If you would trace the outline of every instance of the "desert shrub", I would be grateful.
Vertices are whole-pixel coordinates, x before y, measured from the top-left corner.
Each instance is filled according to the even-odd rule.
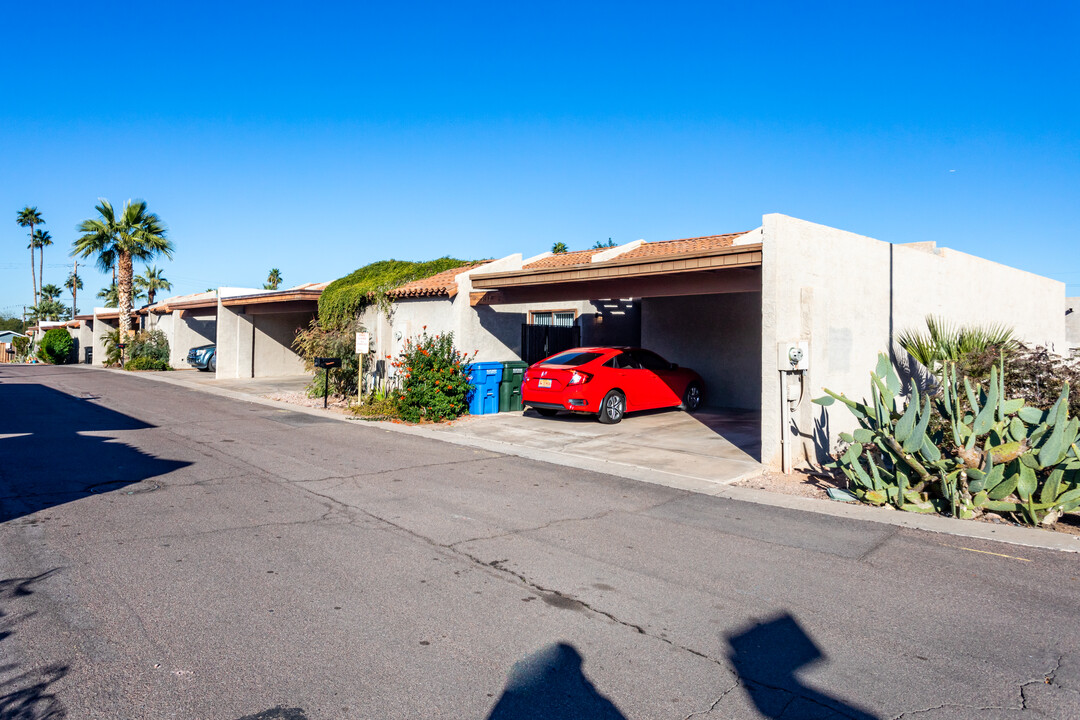
[[[144,356],[140,356],[127,361],[124,365],[124,370],[170,370],[172,369],[167,360],[162,360],[152,357]]]
[[[30,338],[25,336],[21,337],[14,337],[12,341],[13,346],[16,352],[16,357],[21,360],[26,358],[30,347]]]
[[[471,360],[470,356],[455,349],[453,343],[453,334],[430,335],[424,332],[416,338],[407,340],[405,347],[392,365],[401,376],[401,386],[398,392],[398,410],[401,418],[409,422],[453,420],[467,412],[468,398],[472,388],[468,381],[465,367]]]
[[[69,361],[75,342],[66,329],[62,328],[52,328],[46,332],[39,343],[37,356],[43,361],[53,364],[63,364]]]
[[[330,394],[346,396],[357,395],[358,357],[355,353],[355,329],[352,323],[339,326],[325,326],[316,318],[308,327],[300,330],[293,342],[293,347],[304,360],[306,372],[314,372],[314,357],[339,357],[342,362],[341,367],[329,371]],[[320,397],[324,394],[326,373],[320,370],[314,373],[312,380],[307,387],[308,397]]]
[[[127,348],[126,356],[130,361],[142,359],[151,360],[166,367],[145,367],[137,369],[168,369],[168,365],[170,353],[168,339],[161,330],[153,330],[136,333]]]
[[[102,341],[105,352],[103,363],[105,367],[116,367],[120,365],[121,359],[121,351],[118,346],[120,342],[120,330],[116,329],[105,333],[102,337]]]

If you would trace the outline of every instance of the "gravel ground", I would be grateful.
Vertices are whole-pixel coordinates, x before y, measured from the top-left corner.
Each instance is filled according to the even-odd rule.
[[[323,407],[323,397],[314,398],[308,397],[304,392],[281,392],[263,395],[264,398],[275,400],[306,407],[319,408]],[[331,395],[328,399],[328,408],[336,412],[343,414],[348,414],[348,405],[344,396],[336,395]]]

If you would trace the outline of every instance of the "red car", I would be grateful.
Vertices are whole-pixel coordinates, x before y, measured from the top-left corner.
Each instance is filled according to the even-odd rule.
[[[593,347],[572,349],[545,359],[529,367],[525,373],[522,388],[522,401],[525,406],[535,408],[542,416],[551,416],[560,410],[596,414],[600,422],[609,424],[618,423],[626,412],[681,406],[690,411],[698,409],[704,400],[704,383],[696,372],[670,363],[651,351],[637,348]]]

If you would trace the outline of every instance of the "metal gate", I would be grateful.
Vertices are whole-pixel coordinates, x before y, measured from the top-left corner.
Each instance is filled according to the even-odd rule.
[[[530,365],[554,354],[579,346],[581,333],[578,325],[568,326],[528,324],[522,324],[521,359]]]

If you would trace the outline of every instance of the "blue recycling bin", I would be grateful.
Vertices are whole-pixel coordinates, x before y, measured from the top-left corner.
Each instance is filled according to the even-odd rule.
[[[467,365],[468,380],[474,389],[469,404],[469,413],[475,415],[495,414],[499,412],[499,394],[503,371],[503,362],[479,362]]]

